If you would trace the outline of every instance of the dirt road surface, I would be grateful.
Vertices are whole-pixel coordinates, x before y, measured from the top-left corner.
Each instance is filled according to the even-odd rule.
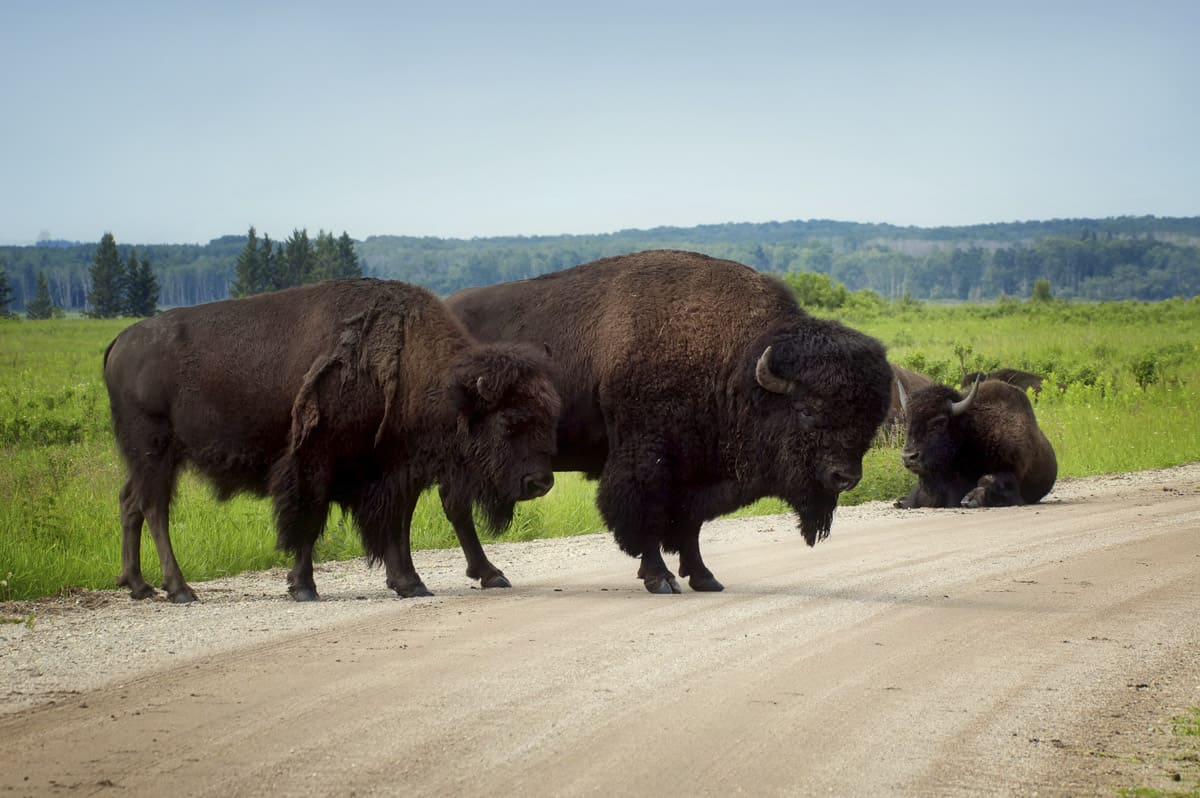
[[[721,594],[648,595],[634,577],[637,563],[620,553],[608,535],[487,547],[517,587],[487,592],[470,589],[459,552],[417,552],[417,563],[435,598],[397,600],[361,561],[324,565],[316,576],[325,601],[301,606],[287,600],[281,571],[196,584],[203,603],[184,607],[129,600],[114,590],[1,609],[8,616],[37,611],[34,625],[0,625],[0,795],[693,795],[1002,796],[1113,795],[1119,786],[1197,789],[1198,764],[1180,757],[1169,719],[1200,700],[1200,470],[1200,464],[1156,472],[1061,482],[1045,503],[1032,507],[966,511],[900,511],[879,503],[839,511],[831,538],[810,551],[787,516],[716,522],[703,532],[706,560],[728,589]]]

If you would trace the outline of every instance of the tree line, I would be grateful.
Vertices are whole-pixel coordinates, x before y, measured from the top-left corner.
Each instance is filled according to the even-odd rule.
[[[322,277],[361,274],[411,282],[445,295],[464,287],[532,277],[603,257],[654,248],[690,249],[742,262],[759,270],[779,273],[810,272],[831,276],[852,291],[870,290],[891,301],[908,296],[920,300],[988,300],[1003,297],[1029,298],[1037,279],[1047,279],[1059,299],[1100,300],[1152,300],[1200,294],[1200,217],[1164,218],[1149,216],[1019,222],[961,227],[918,228],[821,220],[666,227],[598,235],[457,239],[375,236],[359,241],[322,232],[313,241],[303,229],[278,242],[252,228],[248,235],[223,236],[204,245],[136,245],[137,257],[152,259],[159,286],[159,306],[191,305],[278,288]],[[71,311],[87,309],[95,245],[45,241],[41,247],[0,247],[0,270],[6,270],[13,308],[23,309],[35,296],[39,273],[44,273],[53,303]],[[134,246],[118,245],[119,256],[126,259]]]
[[[259,239],[255,227],[250,226],[246,243],[235,264],[235,278],[230,288],[230,296],[241,297],[321,280],[362,277],[362,270],[353,241],[345,231],[336,241],[331,233],[320,230],[315,241],[310,240],[306,230],[295,230],[287,240],[273,244],[268,234]]]

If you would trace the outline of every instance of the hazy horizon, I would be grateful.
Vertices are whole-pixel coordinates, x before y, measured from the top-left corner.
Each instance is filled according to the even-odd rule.
[[[282,239],[294,229],[344,231],[357,240],[382,235],[452,238],[605,234],[627,229],[821,219],[925,228],[1054,219],[1200,215],[1200,80],[1200,4],[1167,1],[1112,8],[1077,1],[978,7],[948,2],[819,4],[797,3],[616,2],[582,9],[544,2],[435,4],[226,2],[161,4],[138,0],[44,3],[17,0],[0,6],[0,97],[10,122],[0,130],[0,244],[32,245],[41,237],[89,242],[110,231],[122,243],[203,243],[255,227]]]

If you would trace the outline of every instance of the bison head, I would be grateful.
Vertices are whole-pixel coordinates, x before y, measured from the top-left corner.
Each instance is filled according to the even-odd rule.
[[[505,529],[511,521],[515,502],[539,497],[548,492],[554,483],[551,461],[556,451],[556,431],[561,402],[553,386],[552,364],[541,352],[521,345],[498,344],[473,346],[458,356],[450,369],[448,389],[452,406],[457,416],[457,433],[453,442],[456,465],[454,476],[443,483],[442,490],[479,506],[493,530]]]
[[[754,368],[755,411],[747,421],[754,426],[766,493],[781,496],[796,510],[806,542],[811,546],[828,535],[839,493],[854,487],[861,479],[863,458],[889,406],[892,373],[880,342],[836,322],[810,319],[798,328],[780,331],[756,345]]]
[[[974,403],[979,384],[978,379],[965,397],[947,386],[936,385],[921,390],[908,397],[901,390],[901,396],[908,419],[906,443],[902,456],[905,467],[921,477],[952,472],[954,462],[962,446],[970,424],[970,411]]]

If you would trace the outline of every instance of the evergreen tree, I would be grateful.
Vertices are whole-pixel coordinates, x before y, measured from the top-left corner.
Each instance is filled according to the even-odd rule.
[[[8,282],[7,270],[0,268],[0,318],[8,318],[13,315],[7,306],[12,302],[13,296],[13,292],[11,287]]]
[[[158,311],[157,306],[159,294],[159,286],[148,257],[143,257],[134,269],[135,259],[131,252],[129,275],[127,283],[127,315],[135,317],[147,317],[155,315]]]
[[[234,298],[244,297],[259,293],[267,289],[263,284],[263,265],[264,256],[270,253],[269,238],[264,251],[260,252],[256,229],[252,224],[249,229],[245,248],[238,258],[236,264],[236,278],[230,292]]]
[[[314,258],[313,245],[307,234],[306,228],[302,230],[296,229],[284,244],[283,249],[284,256],[279,269],[280,278],[278,287],[283,288],[305,284],[313,279],[314,269]]]
[[[133,317],[139,316],[133,309],[134,300],[133,295],[134,282],[138,279],[139,265],[135,250],[131,249],[122,273],[121,287],[122,307],[120,316]]]
[[[345,278],[355,278],[362,277],[363,273],[360,261],[355,250],[353,241],[344,230],[337,242],[338,259],[339,265],[338,276]]]
[[[260,251],[261,263],[261,276],[260,281],[261,291],[274,291],[282,287],[280,269],[284,258],[281,244],[271,241],[269,235],[264,234]]]
[[[94,318],[115,318],[124,310],[123,286],[125,271],[119,257],[114,236],[106,231],[100,242],[90,270],[92,288],[86,298],[92,309],[87,314]]]
[[[29,320],[41,320],[53,318],[56,308],[53,304],[50,295],[48,283],[44,272],[39,272],[37,278],[34,298],[26,305],[26,315]]]
[[[340,276],[340,268],[337,244],[331,233],[319,231],[315,243],[313,253],[313,268],[311,277],[312,281],[328,279],[334,279]]]

